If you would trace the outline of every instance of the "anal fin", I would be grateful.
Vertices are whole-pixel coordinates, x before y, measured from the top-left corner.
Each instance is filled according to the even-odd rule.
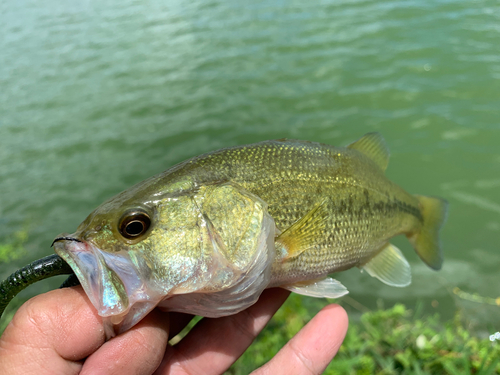
[[[329,277],[327,277],[322,279],[309,281],[310,282],[303,282],[282,286],[281,287],[295,293],[303,295],[312,297],[325,298],[338,298],[345,295],[349,292],[346,287],[338,281]]]
[[[370,275],[377,278],[384,283],[391,286],[400,287],[408,286],[411,282],[411,270],[409,264],[399,249],[395,246],[387,242],[382,251],[361,267],[364,270]]]

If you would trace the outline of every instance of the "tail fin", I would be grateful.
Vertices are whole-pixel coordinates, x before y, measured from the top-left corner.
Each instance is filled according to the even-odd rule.
[[[443,260],[442,252],[439,241],[439,231],[446,219],[448,205],[447,201],[440,198],[423,196],[416,195],[420,203],[420,207],[423,218],[423,225],[420,232],[414,233],[407,237],[412,244],[420,258],[431,268],[437,270],[441,268]]]

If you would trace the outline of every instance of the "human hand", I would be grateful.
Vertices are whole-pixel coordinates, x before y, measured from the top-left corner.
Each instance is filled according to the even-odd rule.
[[[20,308],[0,339],[0,374],[7,374],[160,374],[220,374],[227,370],[247,348],[288,296],[289,292],[281,289],[266,289],[255,305],[235,315],[214,319],[203,319],[175,346],[168,345],[168,341],[185,327],[192,317],[185,314],[160,312],[156,309],[130,330],[106,342],[102,321],[80,287],[55,290],[35,297]],[[253,374],[320,374],[336,354],[345,336],[348,322],[345,310],[337,305],[329,305],[324,308],[265,365],[256,370]]]

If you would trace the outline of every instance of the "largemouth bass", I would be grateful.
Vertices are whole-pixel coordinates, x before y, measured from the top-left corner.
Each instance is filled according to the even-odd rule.
[[[371,132],[347,147],[335,147],[313,142],[284,139],[222,149],[190,159],[136,185],[105,202],[89,215],[73,234],[62,234],[54,240],[55,252],[71,266],[91,301],[108,325],[108,336],[127,330],[157,306],[165,310],[217,317],[236,313],[255,303],[264,289],[279,286],[304,295],[337,298],[347,293],[347,288],[328,275],[357,266],[388,285],[405,286],[411,282],[410,266],[400,251],[388,241],[398,234],[405,234],[422,260],[433,269],[440,269],[443,260],[437,233],[445,220],[447,203],[439,198],[411,195],[385,177],[384,173],[389,159],[389,151],[382,136]]]

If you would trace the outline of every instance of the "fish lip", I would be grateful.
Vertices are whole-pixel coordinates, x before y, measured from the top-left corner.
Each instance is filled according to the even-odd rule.
[[[56,242],[64,240],[79,242],[81,243],[82,241],[78,239],[68,236],[70,235],[61,234],[60,236],[54,239],[50,247],[53,247]]]
[[[109,253],[101,250],[91,242],[79,240],[77,234],[68,236],[60,236],[58,241],[54,241],[55,252],[68,263],[75,273],[91,302],[97,310],[98,314],[103,317],[114,317],[114,322],[119,322],[128,312],[134,303],[147,303],[151,301],[152,292],[144,271],[144,265],[138,265],[129,257],[127,252]]]
[[[124,300],[115,290],[123,287],[123,285],[114,285],[114,290],[109,286],[110,280],[107,265],[100,253],[100,250],[91,243],[79,240],[75,241],[73,236],[61,236],[53,245],[56,253],[68,263],[73,270],[90,300],[101,316],[117,315],[128,308],[128,301]],[[122,282],[114,278],[114,284]]]
[[[114,252],[103,251],[90,241],[80,240],[77,234],[67,236],[61,236],[59,240],[54,243],[55,252],[68,263],[75,273],[88,297],[103,320],[106,335],[108,339],[119,333],[126,331],[136,324],[165,297],[166,289],[158,285],[152,277],[152,273],[145,260],[133,252],[122,251]]]
[[[151,271],[142,258],[131,255],[125,250],[114,253],[103,251],[90,241],[80,240],[78,234],[59,236],[60,239],[54,243],[55,252],[68,263],[75,273],[88,297],[100,316],[106,319],[113,325],[120,325],[121,332],[133,326],[165,296],[165,290],[159,287],[151,278]]]

